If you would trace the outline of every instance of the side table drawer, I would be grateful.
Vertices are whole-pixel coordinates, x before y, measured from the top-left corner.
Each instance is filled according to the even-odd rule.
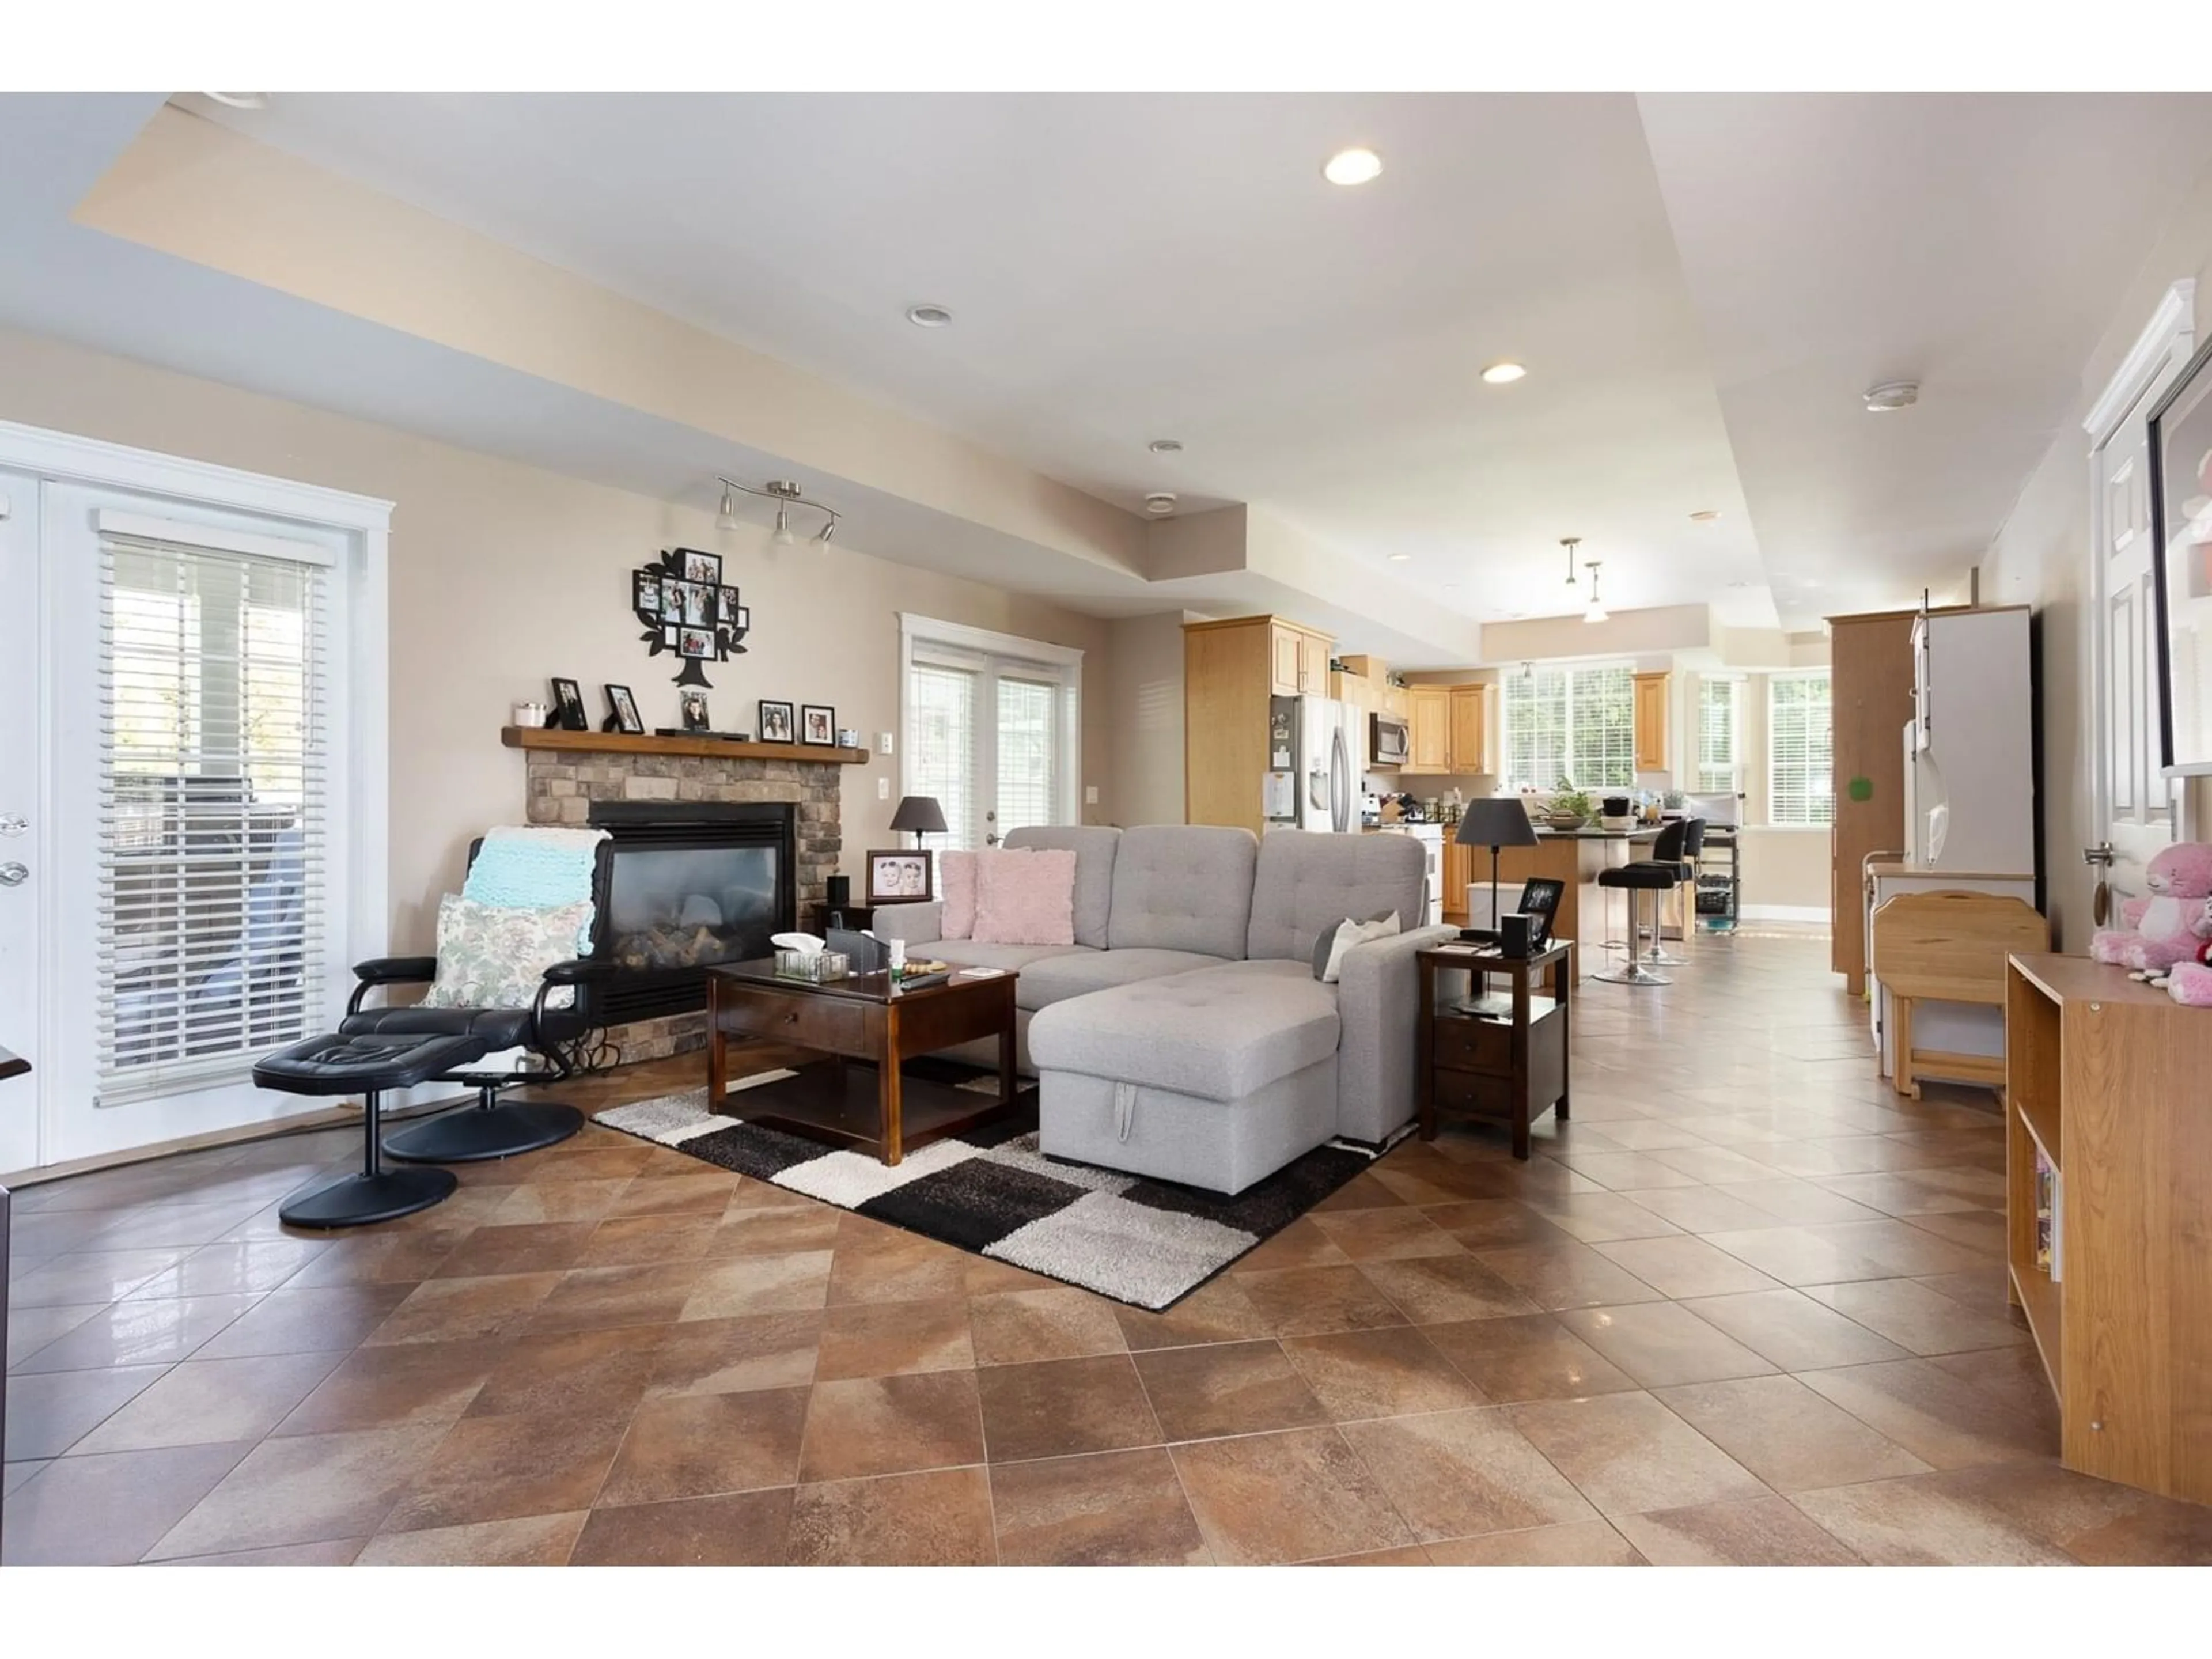
[[[1516,1115],[1514,1083],[1510,1077],[1437,1068],[1432,1076],[1435,1105],[1438,1111],[1510,1119]]]
[[[724,988],[720,992],[718,1023],[722,1032],[778,1040],[799,1046],[852,1055],[867,1055],[868,1009],[856,1003],[802,994],[781,994]]]
[[[1512,1026],[1499,1021],[1439,1015],[1433,1020],[1435,1057],[1437,1066],[1472,1072],[1507,1073],[1512,1068]]]

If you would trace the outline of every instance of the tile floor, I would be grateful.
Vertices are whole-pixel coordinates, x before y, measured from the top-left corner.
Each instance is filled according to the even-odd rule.
[[[502,1166],[467,1168],[452,1201],[407,1221],[341,1238],[287,1236],[275,1206],[313,1172],[350,1158],[352,1136],[329,1133],[185,1156],[24,1190],[14,1236],[4,1555],[8,1562],[442,1563],[2212,1563],[2212,1512],[2060,1470],[2053,1406],[2026,1330],[2007,1309],[2001,1260],[2002,1139],[1985,1095],[1904,1102],[1881,1085],[1819,939],[1713,940],[1666,991],[1589,985],[1580,1006],[1573,1123],[1545,1126],[1526,1165],[1487,1130],[1408,1145],[1166,1315],[1136,1312],[600,1129]],[[568,1097],[592,1107],[690,1084],[697,1057],[596,1079]]]

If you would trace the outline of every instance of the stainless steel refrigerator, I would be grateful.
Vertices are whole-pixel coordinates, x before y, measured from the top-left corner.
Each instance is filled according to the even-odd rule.
[[[1263,817],[1267,826],[1345,833],[1356,828],[1357,803],[1360,787],[1358,711],[1350,704],[1317,696],[1276,696],[1270,702],[1269,769],[1264,783]]]

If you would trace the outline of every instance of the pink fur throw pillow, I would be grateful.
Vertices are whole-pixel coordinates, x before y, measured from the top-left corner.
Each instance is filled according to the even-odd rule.
[[[940,854],[938,860],[939,889],[942,903],[940,937],[946,939],[966,939],[973,935],[976,905],[976,852],[950,851]]]
[[[975,871],[975,908],[973,937],[977,942],[1013,945],[1073,945],[1073,893],[1077,855],[1071,850],[1024,849],[1017,851],[998,850],[977,854]]]

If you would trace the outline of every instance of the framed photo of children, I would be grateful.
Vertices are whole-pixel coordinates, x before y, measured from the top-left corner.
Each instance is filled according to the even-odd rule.
[[[835,745],[836,725],[834,708],[817,705],[802,705],[800,710],[800,740],[803,744],[826,747]]]
[[[793,704],[788,702],[763,700],[758,702],[759,741],[789,744],[794,742],[794,713]]]
[[[927,849],[872,850],[866,854],[866,903],[870,906],[925,901],[932,897],[932,853]]]

